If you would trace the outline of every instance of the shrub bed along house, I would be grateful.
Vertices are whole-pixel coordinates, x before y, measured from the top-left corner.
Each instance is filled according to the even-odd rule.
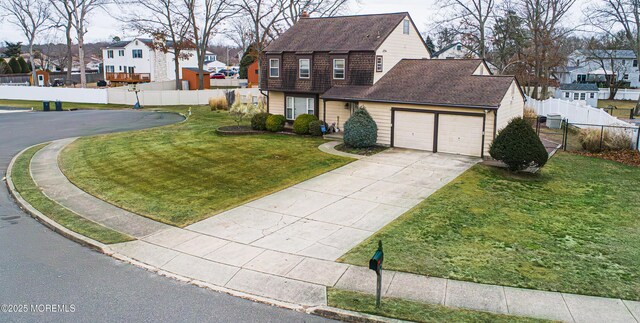
[[[325,122],[318,120],[316,120],[309,123],[309,134],[313,136],[322,136],[323,134],[321,126],[322,127],[324,123]]]
[[[295,120],[293,124],[293,132],[297,134],[304,135],[309,134],[309,124],[314,121],[318,121],[318,118],[316,116],[308,114],[300,114]]]
[[[266,128],[268,131],[275,132],[279,132],[283,130],[285,125],[286,119],[283,115],[271,115],[267,117],[266,122]]]
[[[540,167],[544,166],[548,159],[548,154],[540,139],[527,121],[522,118],[515,118],[501,131],[491,145],[490,150],[490,155],[495,159],[504,162],[511,171],[520,171],[530,167]]]
[[[345,145],[354,148],[362,148],[374,146],[377,141],[377,125],[370,115],[364,107],[358,107],[344,125],[344,134],[343,138]]]
[[[251,120],[251,128],[254,130],[263,130],[261,131],[267,130],[266,126],[267,118],[271,115],[270,113],[262,112],[263,113],[258,113],[253,116]]]

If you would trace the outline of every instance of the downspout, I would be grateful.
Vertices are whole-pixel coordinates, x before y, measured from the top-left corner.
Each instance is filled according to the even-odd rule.
[[[264,96],[267,98],[267,108],[266,112],[269,113],[269,97],[267,93],[266,95],[262,89],[259,89],[259,92]]]

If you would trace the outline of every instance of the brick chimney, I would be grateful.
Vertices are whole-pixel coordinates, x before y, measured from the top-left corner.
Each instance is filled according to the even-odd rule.
[[[305,10],[300,14],[300,18],[309,18],[309,15],[307,11]]]

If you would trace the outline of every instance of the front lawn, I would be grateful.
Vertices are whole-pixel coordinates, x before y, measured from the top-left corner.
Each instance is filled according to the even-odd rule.
[[[361,293],[330,288],[327,294],[329,306],[376,315],[417,322],[491,322],[495,323],[502,322],[518,323],[531,322],[550,322],[545,320],[489,313],[464,309],[452,308],[439,305],[427,304],[395,298],[382,298],[380,308],[375,308],[375,296]]]
[[[222,125],[234,125],[233,121],[227,112],[211,112],[208,107],[194,107],[192,116],[187,122],[153,129],[83,138],[75,142],[63,151],[60,159],[62,171],[76,185],[86,191],[115,205],[168,224],[183,226],[199,221],[220,212],[313,177],[348,163],[351,159],[322,153],[318,148],[324,139],[289,135],[272,134],[237,136],[222,136],[215,133],[216,128]],[[171,111],[186,113],[187,108],[175,108]]]
[[[640,299],[640,188],[640,169],[609,161],[559,152],[537,175],[514,176],[504,170],[482,165],[475,166],[341,258],[343,262],[366,266],[380,238],[384,244],[386,269],[417,273],[426,275],[493,284],[636,300]]]
[[[21,197],[39,211],[56,222],[75,232],[106,244],[124,242],[134,240],[129,236],[121,233],[84,218],[58,204],[44,195],[40,189],[33,180],[30,173],[30,162],[32,158],[39,150],[48,144],[43,144],[28,149],[17,158],[12,168],[12,180]]]
[[[630,110],[634,109],[638,101],[630,100],[598,100],[598,108],[606,108],[609,106],[614,106],[618,109],[608,110],[606,111],[613,116],[620,118],[629,119],[630,117]]]

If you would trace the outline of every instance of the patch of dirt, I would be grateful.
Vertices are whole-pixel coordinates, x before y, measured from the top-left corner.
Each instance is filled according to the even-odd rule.
[[[336,150],[348,153],[369,156],[376,154],[387,149],[388,149],[388,147],[380,146],[376,145],[371,147],[363,148],[352,148],[347,146],[343,143],[338,145],[334,147]]]
[[[613,161],[632,166],[640,167],[640,151],[634,150],[621,150],[617,151],[605,151],[597,153],[594,153],[578,151],[571,152],[571,153],[584,156],[604,159]]]

